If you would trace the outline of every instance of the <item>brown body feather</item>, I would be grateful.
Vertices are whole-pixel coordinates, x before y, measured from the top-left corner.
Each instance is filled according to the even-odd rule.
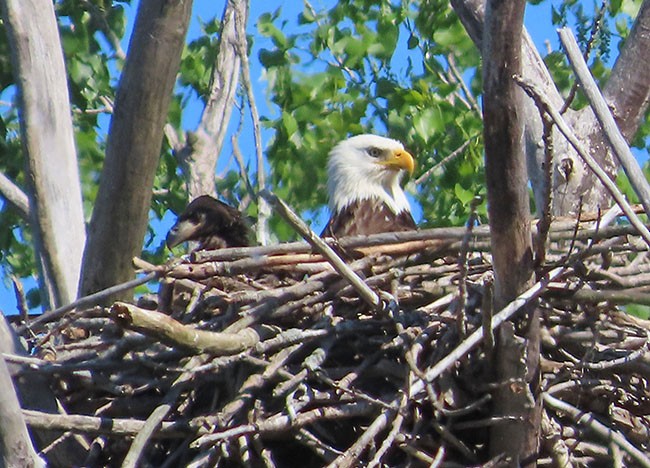
[[[343,210],[333,214],[321,235],[325,237],[338,237],[358,235],[367,235],[385,232],[407,231],[416,229],[416,224],[410,212],[402,211],[397,214],[393,213],[385,203],[375,198],[356,201],[350,204]]]

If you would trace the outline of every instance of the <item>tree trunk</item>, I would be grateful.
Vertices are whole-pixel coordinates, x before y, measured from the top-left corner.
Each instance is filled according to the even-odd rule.
[[[17,336],[13,333],[4,316],[0,314],[0,442],[0,467],[21,467],[46,466],[38,457],[31,442],[22,413],[21,408],[8,366],[1,353],[19,353],[22,349]],[[46,386],[37,390],[46,392],[50,389]]]
[[[50,0],[7,0],[1,3],[3,18],[7,29],[15,78],[19,90],[20,118],[23,145],[28,164],[27,180],[30,187],[30,217],[41,274],[42,306],[50,309],[73,301],[76,297],[85,235],[84,217],[69,101],[65,67],[53,4]]]
[[[191,0],[176,0],[172,1],[142,0],[140,4],[124,70],[119,84],[108,138],[106,158],[89,232],[89,238],[84,254],[80,294],[86,295],[128,280],[135,276],[131,262],[133,257],[140,254],[148,220],[154,178],[162,145],[163,130],[179,66],[192,6]]]
[[[483,113],[488,207],[491,235],[491,246],[495,276],[495,306],[499,310],[529,287],[532,276],[532,246],[524,140],[523,94],[512,78],[514,74],[521,74],[523,18],[526,0],[488,0],[486,4],[486,17],[483,38]],[[492,427],[490,433],[490,451],[492,455],[507,454],[509,466],[518,466],[524,460],[537,454],[539,426],[536,415],[540,406],[528,384],[538,376],[536,371],[539,363],[539,330],[538,319],[534,311],[528,311],[524,318],[516,320],[521,336],[517,336],[513,322],[506,322],[498,331],[496,351],[496,376],[498,385],[494,392],[494,416],[516,419],[500,422]]]
[[[610,77],[603,90],[603,95],[608,102],[621,132],[628,142],[632,141],[641,123],[647,109],[650,97],[650,0],[644,0],[632,29],[622,48],[611,73]]]
[[[649,73],[646,55],[650,55],[649,14],[646,0],[640,11],[632,31],[613,69],[610,81],[605,88],[604,93],[617,118],[625,120],[624,134],[629,141],[636,132],[648,106]],[[554,130],[553,137],[555,148],[551,180],[553,196],[552,213],[557,216],[575,215],[579,210],[595,212],[600,207],[608,207],[611,203],[610,197],[595,177],[587,168],[568,143],[558,132]],[[544,150],[541,140],[542,126],[539,113],[531,100],[525,99],[525,133],[528,174],[533,188],[538,214],[546,204],[547,178]],[[603,138],[600,127],[591,109],[587,107],[579,111],[567,110],[565,117],[580,138],[590,149],[593,156],[610,177],[615,178],[619,167]],[[563,101],[528,34],[524,30],[522,75],[540,87],[551,102],[558,109],[562,107]],[[481,50],[484,16],[483,0],[451,0],[452,5],[473,41]],[[627,90],[627,82],[633,84]]]
[[[26,467],[45,466],[44,462],[38,457],[32,445],[16,394],[12,382],[5,359],[0,355],[0,421],[3,421],[0,425],[0,467]]]

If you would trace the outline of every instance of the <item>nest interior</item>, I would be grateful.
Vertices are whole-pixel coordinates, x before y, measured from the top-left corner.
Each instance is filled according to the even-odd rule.
[[[493,411],[494,374],[494,327],[491,321],[499,312],[490,308],[493,280],[487,229],[436,229],[335,242],[334,248],[362,285],[355,284],[304,243],[194,253],[167,265],[145,267],[156,274],[160,285],[157,297],[142,297],[136,305],[118,301],[107,307],[80,307],[65,314],[46,314],[35,322],[14,325],[33,353],[29,356],[7,355],[20,390],[27,422],[40,441],[41,454],[53,466],[60,465],[62,446],[83,466],[387,466],[498,466],[499,459],[490,454],[490,428],[518,417]],[[646,247],[627,225],[603,226],[565,221],[553,223],[537,272],[536,290],[525,302],[529,314],[536,309],[542,322],[538,399],[542,402],[540,442],[536,463],[543,466],[644,466],[650,456],[649,322],[628,313],[629,304],[650,305],[650,267]],[[52,390],[60,410],[48,412],[28,403],[28,388],[36,382]],[[519,306],[512,313],[515,319],[525,313]]]

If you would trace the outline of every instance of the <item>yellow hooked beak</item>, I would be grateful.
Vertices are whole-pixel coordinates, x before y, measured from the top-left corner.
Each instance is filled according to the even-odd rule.
[[[378,161],[378,163],[387,167],[391,169],[396,170],[402,169],[406,171],[411,175],[414,171],[415,163],[413,156],[407,151],[402,149],[398,149],[393,151],[388,158],[382,161]]]

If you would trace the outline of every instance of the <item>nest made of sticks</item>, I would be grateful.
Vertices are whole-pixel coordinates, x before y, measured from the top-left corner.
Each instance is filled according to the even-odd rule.
[[[491,368],[492,330],[527,303],[536,303],[542,319],[541,387],[543,404],[539,466],[648,466],[650,453],[649,323],[619,310],[619,304],[650,304],[648,249],[627,224],[609,227],[565,221],[553,223],[543,265],[538,266],[538,281],[520,300],[501,311],[490,311],[492,275],[488,229],[438,229],[343,240],[332,244],[361,284],[339,271],[306,243],[200,252],[166,266],[150,267],[160,278],[159,296],[134,305],[118,301],[108,308],[95,307],[41,317],[35,324],[18,328],[34,352],[34,357],[8,356],[25,377],[36,374],[55,392],[65,413],[57,414],[25,410],[30,428],[65,433],[43,450],[45,459],[65,438],[85,447],[83,466],[421,466],[425,465],[464,466],[490,463],[489,427],[507,420],[510,415],[493,416],[490,394],[496,384]]]

